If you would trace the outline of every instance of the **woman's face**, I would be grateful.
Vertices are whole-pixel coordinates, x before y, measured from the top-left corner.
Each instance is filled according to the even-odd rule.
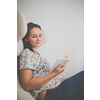
[[[39,46],[42,39],[41,34],[41,30],[37,27],[35,27],[31,29],[28,37],[26,40],[27,41],[28,41],[31,46],[35,48]]]

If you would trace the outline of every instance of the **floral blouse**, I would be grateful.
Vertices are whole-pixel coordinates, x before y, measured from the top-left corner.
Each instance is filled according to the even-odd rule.
[[[39,55],[31,51],[27,48],[25,49],[21,52],[20,59],[20,66],[19,70],[27,69],[31,69],[32,71],[32,76],[33,78],[43,76],[47,74],[48,74],[48,72],[50,69],[50,65],[48,61],[46,59]],[[33,97],[36,98],[38,97],[38,93],[44,90],[47,90],[52,89],[58,86],[61,82],[57,77],[52,78],[48,83],[47,83],[43,86],[39,88],[35,89],[37,90],[32,90],[30,91]]]

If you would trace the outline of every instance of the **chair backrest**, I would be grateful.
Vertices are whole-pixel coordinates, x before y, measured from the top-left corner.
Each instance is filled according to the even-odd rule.
[[[25,91],[21,86],[19,79],[20,78],[19,75],[20,77],[19,73],[19,69],[18,71],[19,67],[19,56],[21,52],[23,49],[23,44],[22,39],[25,35],[27,31],[27,25],[26,20],[22,12],[18,11],[17,12],[17,68],[18,66],[17,71],[17,100],[35,100],[31,95],[30,93]],[[45,33],[42,29],[42,40],[39,47],[37,49],[44,44],[47,40],[47,38]]]
[[[25,35],[27,31],[27,25],[26,20],[22,12],[18,11],[17,12],[17,56],[19,56],[21,51],[23,50],[23,44],[22,39]],[[39,47],[37,49],[45,43],[46,43],[47,39],[47,37],[44,30],[40,30],[42,31],[42,40]]]

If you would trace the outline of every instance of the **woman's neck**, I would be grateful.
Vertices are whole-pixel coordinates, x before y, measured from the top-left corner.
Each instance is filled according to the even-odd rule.
[[[32,49],[36,54],[36,48],[32,48]]]
[[[36,47],[32,47],[32,49],[36,54]]]
[[[36,48],[32,48],[32,49],[34,52],[35,53],[39,55],[40,55],[36,50]]]

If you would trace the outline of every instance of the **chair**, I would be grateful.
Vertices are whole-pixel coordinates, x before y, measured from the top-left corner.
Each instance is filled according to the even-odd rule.
[[[27,25],[26,20],[23,13],[19,11],[17,11],[17,100],[35,100],[30,93],[30,92],[25,91],[21,86],[19,79],[20,81],[20,78],[19,75],[20,77],[19,72],[19,56],[21,52],[23,49],[23,44],[22,39],[25,35],[27,31]],[[42,30],[42,37],[43,37],[39,47],[37,49],[44,44],[47,40],[45,32]]]

